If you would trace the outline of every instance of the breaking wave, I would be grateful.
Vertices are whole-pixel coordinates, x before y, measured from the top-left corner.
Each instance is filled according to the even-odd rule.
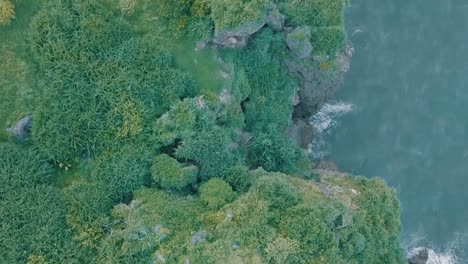
[[[352,104],[341,102],[336,102],[334,103],[328,103],[324,104],[322,108],[315,114],[311,117],[309,121],[316,131],[316,135],[313,141],[309,147],[309,155],[311,159],[315,160],[319,160],[329,155],[328,145],[324,137],[330,134],[333,128],[337,126],[337,118],[342,116],[352,111],[354,107]]]

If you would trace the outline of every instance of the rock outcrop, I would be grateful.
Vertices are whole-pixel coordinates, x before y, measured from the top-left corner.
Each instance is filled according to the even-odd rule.
[[[429,249],[427,248],[422,247],[418,248],[415,248],[410,251],[407,258],[408,260],[408,264],[426,264],[429,258]]]
[[[30,134],[30,130],[32,122],[32,117],[30,116],[26,116],[20,120],[13,126],[9,128],[6,129],[7,132],[18,139],[23,140],[29,137]]]
[[[277,5],[272,4],[271,5],[268,12],[268,18],[267,22],[268,26],[272,28],[273,30],[278,31],[278,32],[283,30],[285,22],[285,16],[281,14],[276,6]]]
[[[300,59],[306,59],[310,58],[313,49],[312,45],[310,41],[311,37],[311,28],[308,26],[301,26],[296,28],[291,32],[287,34],[286,38],[286,42],[289,49]]]
[[[250,22],[240,25],[234,29],[230,30],[222,30],[220,31],[215,29],[213,41],[217,45],[229,48],[244,48],[247,44],[247,38],[251,35],[257,32],[266,25],[267,21],[266,17],[259,21],[254,22]]]

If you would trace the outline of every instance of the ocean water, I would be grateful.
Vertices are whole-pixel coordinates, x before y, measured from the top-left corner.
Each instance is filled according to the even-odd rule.
[[[352,106],[352,110],[345,114],[332,116],[333,130],[324,130],[319,148],[326,157],[335,161],[340,169],[368,177],[381,176],[395,189],[401,202],[402,246],[408,248],[419,246],[431,247],[434,251],[432,258],[433,263],[468,263],[468,0],[353,0],[346,12],[346,25],[349,38],[353,43],[356,51],[351,63],[351,68],[345,78],[345,84],[338,94],[336,100]]]

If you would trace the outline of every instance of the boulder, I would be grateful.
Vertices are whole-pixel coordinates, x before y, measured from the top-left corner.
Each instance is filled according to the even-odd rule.
[[[281,14],[276,6],[277,5],[272,4],[269,9],[268,14],[267,23],[269,27],[276,31],[282,31],[284,27],[285,21],[285,16]]]
[[[207,235],[206,231],[199,231],[201,232],[197,232],[192,238],[192,244],[195,245],[196,245],[200,243],[205,241],[207,237]]]
[[[309,144],[311,144],[313,140],[315,132],[313,126],[305,120],[303,119],[293,119],[292,122],[288,128],[286,132],[287,136],[294,142],[299,146],[304,149],[308,148]]]
[[[311,28],[308,26],[301,26],[296,28],[291,32],[287,34],[286,38],[286,42],[288,47],[298,58],[302,59],[306,59],[310,58],[313,49],[312,45],[310,41],[311,37]]]
[[[429,256],[429,250],[428,248],[420,247],[418,248],[414,248],[411,250],[410,251],[408,255],[408,264],[425,264],[428,262]]]
[[[257,32],[266,25],[267,21],[266,18],[259,21],[246,23],[238,26],[234,29],[230,30],[222,30],[220,31],[215,29],[214,37],[213,42],[218,45],[229,48],[244,48],[247,44],[247,38],[251,35]]]
[[[30,116],[26,116],[20,120],[13,126],[9,128],[6,129],[7,132],[13,136],[21,140],[23,140],[30,136],[30,130],[32,122],[32,117]]]

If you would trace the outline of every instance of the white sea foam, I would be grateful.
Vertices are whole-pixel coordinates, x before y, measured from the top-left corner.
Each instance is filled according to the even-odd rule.
[[[353,105],[348,103],[338,102],[331,104],[327,103],[323,105],[319,112],[312,116],[310,122],[314,127],[318,133],[322,133],[327,131],[327,130],[336,126],[336,122],[335,118],[343,115],[353,110]]]
[[[458,263],[456,258],[454,254],[450,252],[446,253],[438,253],[431,249],[428,249],[428,259],[426,263],[427,264],[453,264]],[[419,251],[423,249],[424,248],[413,248],[407,252],[407,258],[410,258],[417,254],[418,254]]]
[[[315,129],[317,133],[312,143],[309,147],[309,154],[311,159],[317,160],[322,159],[328,155],[329,155],[328,145],[326,139],[325,141],[324,136],[330,134],[333,128],[337,126],[337,118],[353,110],[353,105],[348,103],[340,102],[334,103],[326,103],[316,114],[311,117],[309,122]]]
[[[427,241],[423,231],[420,230],[419,232],[413,234],[406,238],[403,242],[403,246],[408,249],[406,255],[408,258],[412,256],[423,248],[416,245],[421,245],[428,244],[428,259],[427,264],[457,264],[468,263],[468,259],[466,259],[466,252],[468,244],[468,233],[455,233],[452,241],[445,244],[437,246]]]

